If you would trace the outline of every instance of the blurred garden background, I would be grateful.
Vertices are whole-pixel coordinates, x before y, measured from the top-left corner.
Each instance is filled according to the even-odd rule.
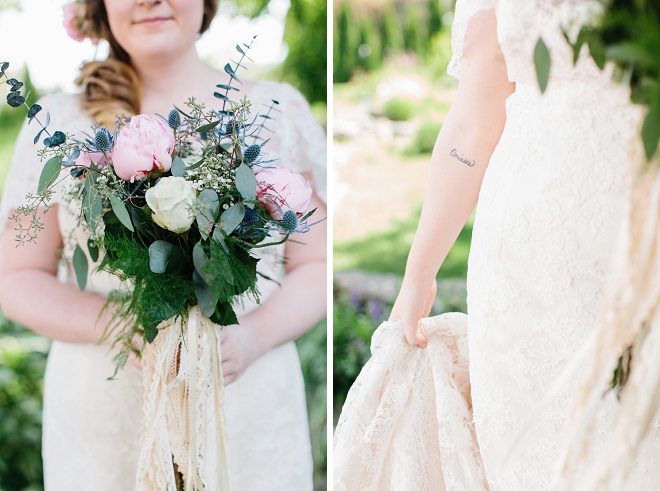
[[[247,78],[287,81],[300,90],[312,104],[312,109],[319,122],[326,126],[326,38],[326,0],[222,0],[218,16],[198,45],[200,55],[214,66],[222,67],[233,53],[234,45],[257,35],[256,48],[251,53],[255,63],[249,66]],[[5,318],[0,311],[0,491],[34,491],[43,490],[41,454],[41,418],[43,375],[49,342]],[[0,0],[0,61],[10,62],[10,75],[26,82],[31,102],[46,93],[73,89],[72,81],[80,63],[93,57],[95,49],[88,41],[79,44],[67,38],[61,23],[61,7],[64,0]],[[326,321],[315,327],[297,343],[305,378],[315,466],[315,491],[326,490],[327,403],[326,398]],[[1,104],[0,109],[0,194],[3,188],[12,158],[14,142],[25,117],[24,111]],[[37,30],[39,39],[48,39],[48,48],[29,33]],[[8,85],[0,94],[3,101],[8,91]]]
[[[348,390],[362,367],[370,356],[369,346],[372,333],[381,321],[387,319],[398,290],[421,209],[432,149],[453,100],[457,85],[457,81],[446,75],[446,68],[451,58],[451,26],[453,18],[453,2],[449,0],[337,0],[334,4],[334,106],[333,111],[334,153],[334,402],[335,423]],[[432,313],[466,310],[465,280],[472,225],[471,217],[438,274],[438,294]]]

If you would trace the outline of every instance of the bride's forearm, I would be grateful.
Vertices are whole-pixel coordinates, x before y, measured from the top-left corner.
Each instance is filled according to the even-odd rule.
[[[486,167],[492,153],[492,149],[479,144],[470,134],[459,131],[451,126],[451,117],[438,137],[431,161],[431,166],[421,216],[408,258],[404,283],[422,284],[426,287],[434,277],[476,204],[479,191]]]
[[[109,312],[104,313],[103,318],[98,318],[106,300],[103,296],[89,292],[80,292],[76,286],[60,283],[51,272],[37,269],[25,269],[4,274],[0,278],[0,308],[8,318],[50,339],[73,343],[97,343],[102,336],[109,319]]]
[[[492,154],[502,134],[506,118],[505,99],[514,92],[515,85],[508,80],[506,66],[497,38],[495,13],[491,10],[475,14],[468,25],[461,67],[461,77],[454,104],[437,139],[431,162],[431,168],[420,221],[407,263],[404,286],[421,285],[427,289],[476,204],[483,177]]]
[[[240,320],[252,329],[252,337],[259,353],[262,354],[288,341],[298,339],[326,315],[326,275],[326,261],[319,260],[304,263],[287,273],[279,288],[259,307]]]

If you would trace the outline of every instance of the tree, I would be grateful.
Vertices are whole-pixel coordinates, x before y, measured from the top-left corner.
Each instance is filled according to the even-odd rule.
[[[278,70],[278,77],[290,83],[300,90],[310,102],[326,102],[327,98],[327,5],[325,0],[292,0],[286,16],[284,40],[289,49],[286,59]],[[233,0],[238,13],[254,18],[259,16],[267,11],[270,0],[249,0],[241,1]]]

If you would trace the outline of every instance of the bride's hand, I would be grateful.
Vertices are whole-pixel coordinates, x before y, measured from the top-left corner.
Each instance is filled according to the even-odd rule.
[[[427,286],[416,285],[412,286],[403,285],[396,300],[389,318],[390,321],[399,321],[403,324],[406,341],[411,345],[415,345],[424,348],[428,345],[425,337],[421,332],[419,328],[419,321],[423,318],[428,317],[437,293],[437,287],[434,279],[431,284]]]
[[[230,384],[243,374],[246,369],[256,360],[260,354],[257,348],[257,344],[253,338],[252,330],[249,324],[246,320],[242,319],[240,325],[225,326],[221,328],[222,371],[225,386]]]

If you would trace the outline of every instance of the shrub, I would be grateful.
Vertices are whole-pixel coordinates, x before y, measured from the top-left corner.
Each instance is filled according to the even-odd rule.
[[[436,140],[442,126],[440,123],[433,121],[424,121],[418,129],[413,140],[410,145],[406,148],[405,153],[408,155],[426,155],[432,153]]]
[[[386,318],[390,308],[381,303],[373,300],[365,302],[356,295],[338,294],[334,304],[333,334],[334,351],[333,355],[334,369],[333,378],[335,421],[339,416],[339,411],[344,402],[349,389],[364,365],[371,356],[370,349],[371,336],[380,322]]]
[[[43,490],[41,451],[41,427],[43,379],[48,342],[41,338],[9,321],[0,314],[0,488],[4,491],[32,491]]]
[[[314,465],[314,490],[318,491],[326,489],[327,459],[327,367],[326,359],[327,347],[327,324],[325,320],[317,325],[297,342],[297,346],[305,383]]]
[[[383,110],[384,115],[389,119],[393,121],[406,121],[412,118],[414,111],[411,103],[405,100],[398,98],[393,98],[384,103]]]

